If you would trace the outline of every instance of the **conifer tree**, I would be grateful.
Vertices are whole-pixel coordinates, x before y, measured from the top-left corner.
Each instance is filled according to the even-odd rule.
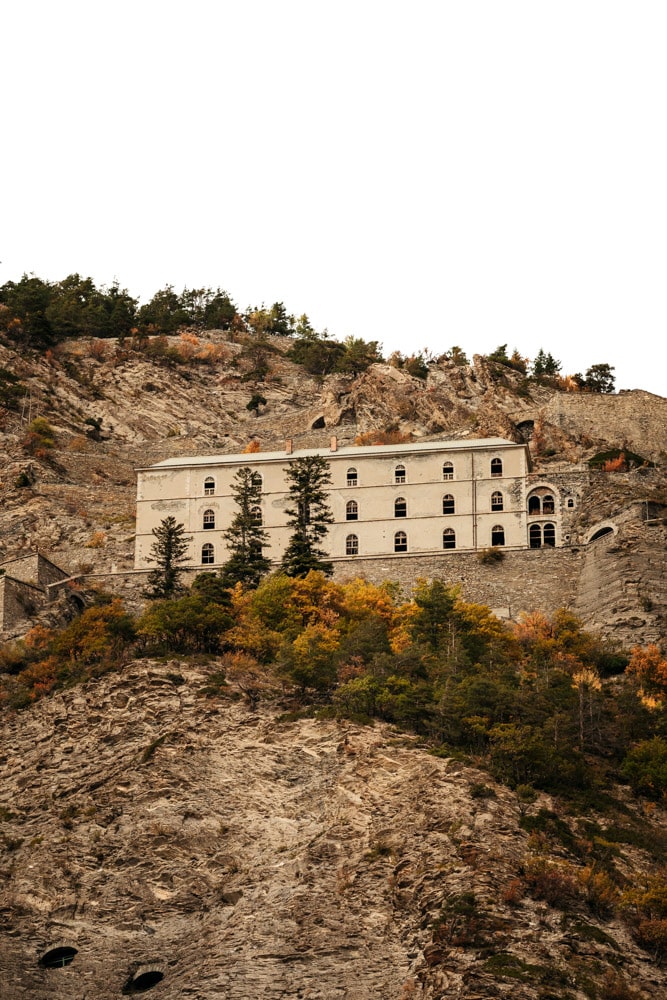
[[[332,575],[333,567],[326,559],[326,554],[319,546],[328,531],[328,526],[334,519],[328,503],[327,487],[332,483],[328,464],[323,457],[316,455],[295,459],[285,472],[289,483],[288,496],[290,506],[286,507],[288,526],[294,530],[282,560],[282,569],[285,574],[292,577],[304,577],[311,570],[318,570],[328,575]]]
[[[151,544],[150,561],[157,563],[157,568],[149,573],[147,596],[154,598],[169,598],[183,589],[180,580],[181,570],[178,565],[187,559],[188,545],[192,538],[184,536],[184,525],[176,522],[174,516],[168,516],[162,520],[159,526],[151,530],[156,540]]]
[[[268,544],[268,534],[261,526],[261,513],[260,508],[262,485],[261,475],[246,466],[238,470],[231,487],[237,507],[237,511],[229,527],[223,533],[231,555],[221,570],[221,576],[226,586],[234,586],[238,581],[249,587],[257,587],[261,579],[270,570],[270,562],[263,554],[262,548]]]

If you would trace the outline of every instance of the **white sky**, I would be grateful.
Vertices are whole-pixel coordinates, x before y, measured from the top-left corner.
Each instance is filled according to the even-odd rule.
[[[3,6],[1,31],[0,284],[29,272],[54,281],[76,271],[104,285],[116,278],[143,302],[164,285],[223,286],[240,308],[278,300],[340,339],[351,333],[407,353],[425,346],[437,353],[457,344],[469,354],[488,353],[504,342],[533,359],[540,346],[562,361],[565,374],[605,361],[616,368],[617,388],[644,388],[667,397],[667,126],[667,4],[650,0],[455,0],[396,2],[392,0],[192,0],[188,3],[145,0],[23,0]]]

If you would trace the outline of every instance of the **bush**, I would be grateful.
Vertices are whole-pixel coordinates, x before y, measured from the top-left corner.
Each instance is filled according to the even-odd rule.
[[[542,859],[529,859],[524,866],[524,880],[528,891],[533,898],[546,901],[549,906],[560,909],[570,909],[579,898],[579,890],[577,881],[564,865],[557,866]]]
[[[50,450],[55,446],[55,432],[46,418],[38,417],[28,425],[27,431],[22,443],[23,450],[37,458],[45,458]]]
[[[505,558],[505,553],[503,549],[497,546],[490,547],[480,550],[477,557],[480,562],[485,565],[491,565],[495,563],[500,562]]]

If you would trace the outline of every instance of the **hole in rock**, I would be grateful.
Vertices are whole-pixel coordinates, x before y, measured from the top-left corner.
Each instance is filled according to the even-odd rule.
[[[72,947],[65,946],[52,949],[48,951],[40,958],[39,963],[43,968],[62,968],[70,964],[77,953],[77,949]]]
[[[149,970],[136,975],[129,983],[124,991],[128,995],[146,992],[161,982],[164,977],[162,972],[155,970]]]

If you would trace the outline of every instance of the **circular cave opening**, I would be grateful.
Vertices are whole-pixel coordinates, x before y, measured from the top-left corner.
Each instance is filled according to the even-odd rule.
[[[324,416],[320,415],[313,421],[311,425],[311,429],[323,429],[326,425]]]
[[[69,946],[62,946],[47,951],[39,960],[39,965],[44,968],[62,968],[70,965],[77,953],[77,949]]]
[[[155,970],[148,970],[133,977],[126,986],[123,992],[126,994],[132,995],[146,992],[154,987],[163,980],[164,975],[161,971]]]

